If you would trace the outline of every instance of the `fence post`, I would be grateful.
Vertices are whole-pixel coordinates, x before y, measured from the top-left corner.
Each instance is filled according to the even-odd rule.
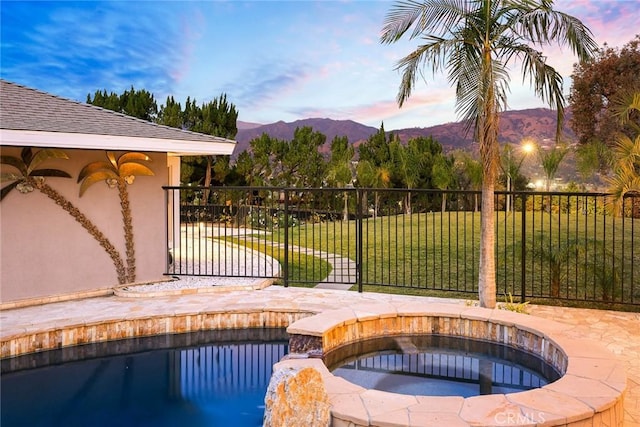
[[[289,258],[288,260],[289,250],[289,193],[287,189],[284,189],[284,253],[283,279],[284,288],[288,287],[289,275],[288,268]]]
[[[521,303],[525,303],[526,287],[526,256],[527,252],[526,231],[527,195],[526,193],[522,193],[522,204],[521,227]]]
[[[363,292],[362,270],[363,266],[362,264],[363,258],[363,226],[362,203],[362,193],[360,189],[356,187],[356,207],[355,211],[356,221],[356,280],[359,294]]]

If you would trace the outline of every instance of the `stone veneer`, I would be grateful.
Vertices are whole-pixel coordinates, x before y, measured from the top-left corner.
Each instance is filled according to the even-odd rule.
[[[332,426],[337,427],[378,426],[499,426],[623,426],[623,398],[626,385],[626,375],[623,367],[610,352],[596,342],[574,338],[564,333],[566,326],[552,321],[505,311],[441,304],[416,304],[406,305],[391,313],[388,305],[373,305],[334,310],[302,319],[289,326],[291,358],[280,363],[292,367],[311,366],[321,372],[332,406]],[[563,375],[559,380],[538,389],[515,393],[464,398],[460,397],[411,396],[366,389],[331,374],[319,359],[296,356],[295,353],[322,353],[352,342],[374,337],[400,335],[405,334],[438,334],[487,340],[519,348],[540,355]]]
[[[0,358],[12,357],[30,353],[56,349],[76,345],[117,340],[145,336],[191,332],[203,330],[253,328],[284,328],[301,318],[308,317],[311,313],[300,311],[273,311],[257,309],[253,310],[227,311],[183,314],[172,316],[161,315],[139,318],[106,321],[86,324],[52,326],[46,330],[39,329],[34,331],[26,330],[22,333],[12,336],[3,337],[0,347]]]

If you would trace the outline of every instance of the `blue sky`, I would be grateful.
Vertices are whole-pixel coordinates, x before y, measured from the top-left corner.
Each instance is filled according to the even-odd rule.
[[[2,78],[81,102],[98,88],[120,93],[131,86],[152,91],[160,105],[170,94],[183,103],[187,96],[206,102],[223,93],[239,110],[239,120],[261,123],[316,117],[353,120],[378,128],[383,121],[387,130],[409,127],[424,127],[456,120],[453,92],[444,76],[426,74],[407,103],[399,110],[395,101],[401,74],[393,69],[396,61],[416,47],[418,42],[403,41],[393,45],[381,45],[378,40],[385,16],[392,2],[386,1],[130,1],[30,2],[1,0],[0,4],[1,28],[1,55],[0,74]],[[591,28],[598,43],[621,47],[639,32],[640,0],[556,0],[556,9],[576,16]],[[510,110],[543,106],[515,71],[513,75],[509,100]],[[567,51],[554,46],[543,50],[550,62],[565,78],[565,92],[569,93],[571,68],[576,59]]]

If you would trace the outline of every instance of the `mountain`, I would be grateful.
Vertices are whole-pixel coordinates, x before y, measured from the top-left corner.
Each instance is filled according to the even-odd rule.
[[[271,124],[263,125],[238,127],[238,133],[236,137],[237,145],[234,151],[234,158],[243,151],[249,148],[249,141],[265,133],[275,138],[287,140],[292,140],[295,128],[308,126],[327,136],[327,140],[321,151],[329,153],[331,140],[336,136],[347,136],[350,142],[357,146],[379,130],[350,120],[335,120],[324,118],[312,118],[287,123],[280,121]],[[556,113],[548,109],[539,108],[533,109],[508,111],[501,114],[499,142],[520,143],[525,137],[530,137],[541,143],[555,140],[556,122]],[[409,139],[421,136],[426,137],[431,136],[439,142],[446,151],[459,148],[466,149],[471,148],[473,143],[473,132],[465,133],[464,124],[460,122],[454,122],[423,128],[409,128],[388,131],[398,136],[402,142],[406,143]],[[569,126],[572,115],[567,111],[564,129],[564,138],[569,142],[575,141],[575,135]]]
[[[258,123],[249,122],[237,121],[236,124],[238,130],[242,130],[251,129],[262,126],[262,124]]]
[[[355,122],[351,120],[334,120],[326,118],[312,118],[299,120],[289,123],[283,121],[251,128],[241,128],[238,125],[238,132],[236,136],[237,145],[234,151],[234,157],[243,151],[249,148],[249,142],[265,133],[274,138],[288,140],[293,139],[294,132],[296,128],[309,127],[323,134],[327,137],[326,142],[321,151],[326,152],[330,152],[330,145],[335,136],[347,136],[349,141],[353,144],[367,140],[367,138],[378,131],[378,129]]]

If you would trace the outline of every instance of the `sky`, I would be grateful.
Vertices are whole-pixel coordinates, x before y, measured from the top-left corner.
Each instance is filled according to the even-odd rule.
[[[105,89],[119,94],[133,86],[153,93],[159,106],[170,96],[183,105],[188,95],[200,104],[225,94],[238,110],[240,121],[267,124],[281,120],[288,122],[306,118],[329,118],[337,120],[353,120],[375,128],[383,124],[386,130],[427,126],[456,121],[454,92],[444,74],[433,75],[426,69],[407,103],[400,109],[395,101],[402,75],[394,68],[397,61],[417,47],[418,41],[403,40],[391,45],[379,43],[379,38],[385,17],[393,3],[389,1],[331,0],[303,1],[84,1],[35,2],[0,0],[0,78],[84,103],[88,94]],[[556,0],[555,9],[576,16],[590,28],[599,46],[623,47],[640,31],[640,0]],[[519,68],[515,68],[511,79],[508,109],[536,108],[545,106],[534,94],[527,81],[523,82]],[[571,73],[576,59],[568,49],[551,46],[542,49],[550,64],[564,76],[564,93],[569,94]]]

